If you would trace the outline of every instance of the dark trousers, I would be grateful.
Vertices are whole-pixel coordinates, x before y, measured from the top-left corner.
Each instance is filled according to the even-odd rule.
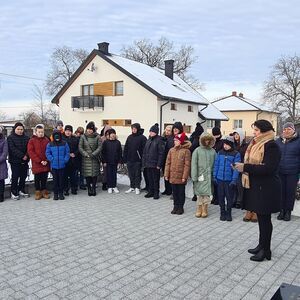
[[[282,192],[281,209],[285,211],[292,211],[294,207],[294,204],[296,196],[296,191],[298,179],[298,174],[290,174],[284,175],[286,174],[280,174],[281,183],[282,187]]]
[[[258,223],[259,227],[259,244],[264,250],[269,251],[271,247],[271,242],[272,232],[273,228],[271,220],[271,214],[265,215],[257,214]]]
[[[107,172],[107,187],[110,188],[115,188],[117,184],[117,164],[107,164],[106,168]]]
[[[95,177],[86,177],[86,182],[89,188],[91,185],[94,189],[96,187],[96,183],[97,183],[98,176],[93,176]]]
[[[52,169],[53,182],[53,186],[54,194],[56,195],[61,194],[63,193],[64,183],[64,169]]]
[[[4,197],[5,185],[5,180],[3,179],[1,180],[0,181],[0,196],[3,195]]]
[[[179,208],[183,208],[183,207],[185,203],[185,184],[172,184],[172,188],[174,203],[174,207]]]
[[[219,181],[218,179],[217,189],[218,197],[218,201],[220,206],[221,214],[225,214],[225,212],[231,213],[231,211],[233,204],[233,189],[230,185],[230,181]],[[227,201],[227,206],[225,203],[225,197]]]
[[[127,162],[128,176],[129,174],[130,183],[130,187],[132,188],[136,188],[140,189],[141,181],[141,162]]]
[[[77,184],[78,186],[77,179],[77,173],[76,175],[77,170],[74,166],[70,165],[71,166],[66,166],[64,170],[64,190],[67,191],[68,191],[71,186],[72,191],[73,190],[77,190]]]
[[[218,186],[215,182],[211,183],[213,184],[213,196],[212,203],[217,205],[218,203]]]
[[[44,172],[42,173],[36,174],[34,175],[34,179],[35,189],[38,191],[45,190],[46,188],[47,180],[48,176],[48,172]]]
[[[82,173],[80,169],[79,171],[77,168],[76,172],[77,180],[77,186],[78,188],[78,183],[80,187],[84,187],[85,185],[85,178]]]
[[[165,180],[164,179],[165,187],[165,192],[169,195],[173,194],[172,193],[172,186],[169,181]]]
[[[154,197],[159,196],[159,192],[160,174],[160,170],[156,168],[147,168],[147,176],[149,183],[149,190],[148,192],[152,195],[154,195]]]
[[[25,184],[26,178],[28,174],[28,165],[27,163],[21,164],[13,164],[12,162],[11,167],[12,176],[11,179],[11,193],[15,195],[18,195],[20,191],[25,192]]]
[[[143,173],[143,175],[145,183],[145,188],[148,192],[149,188],[149,181],[148,177],[147,170],[148,169],[144,168]]]

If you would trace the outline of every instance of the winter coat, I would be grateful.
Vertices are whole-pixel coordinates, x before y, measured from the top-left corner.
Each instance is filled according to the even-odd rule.
[[[281,194],[281,184],[279,174],[279,166],[281,155],[278,144],[274,141],[269,141],[264,146],[264,156],[261,165],[245,164],[244,167],[244,172],[249,173],[250,189],[244,189],[243,202],[243,208],[249,211],[253,211],[260,214],[266,214],[275,213],[280,210]]]
[[[63,135],[63,139],[68,145],[70,149],[70,153],[76,154],[75,155],[75,157],[70,157],[70,158],[67,164],[67,167],[71,167],[75,169],[79,169],[80,167],[80,162],[79,143],[79,138],[73,135],[72,135],[69,137]]]
[[[99,175],[100,173],[100,163],[101,145],[101,141],[100,137],[97,133],[89,134],[86,133],[80,137],[79,146],[79,150],[82,156],[82,168],[83,176],[86,177],[95,177]]]
[[[64,169],[69,160],[70,156],[70,150],[68,144],[64,141],[62,140],[58,142],[54,141],[47,144],[46,151],[46,155],[47,159],[50,163],[51,169]]]
[[[29,141],[27,146],[27,150],[30,158],[32,162],[32,170],[33,174],[37,174],[47,172],[51,171],[50,170],[50,164],[48,161],[48,164],[44,166],[40,163],[43,161],[47,161],[46,153],[46,149],[48,142],[49,144],[49,138],[45,137],[40,138],[34,135]]]
[[[163,169],[164,169],[168,153],[169,153],[170,149],[174,147],[174,137],[172,134],[171,136],[165,137],[162,138],[165,145],[165,151],[164,156]]]
[[[234,132],[238,133],[240,137],[240,139],[238,143],[235,139],[234,142],[234,150],[238,151],[240,153],[241,157],[241,162],[243,162],[246,151],[249,144],[246,142],[245,137],[244,131],[240,129],[235,129]]]
[[[116,139],[117,140],[106,140],[102,143],[101,158],[102,162],[105,163],[115,165],[122,163],[122,147],[120,141]]]
[[[230,151],[220,150],[215,159],[214,166],[213,177],[218,180],[225,181],[229,181],[235,183],[236,183],[237,179],[238,179],[239,175],[238,171],[234,170],[232,167],[233,163],[241,162],[241,157],[239,153],[235,150],[228,150]]]
[[[3,135],[1,133],[0,136],[0,180],[3,180],[7,178],[8,177],[8,173],[7,162],[6,162],[8,154],[8,145],[7,141]]]
[[[214,147],[213,147],[217,154],[220,150],[224,149],[223,148],[223,143],[222,136],[221,136],[216,139]]]
[[[165,147],[165,143],[163,141],[161,136],[157,135],[153,137],[149,137],[145,145],[143,153],[143,167],[146,168],[155,168],[157,167],[162,168],[164,160]]]
[[[190,149],[192,153],[193,153],[196,148],[199,147],[200,144],[199,143],[200,136],[203,134],[204,130],[202,126],[200,125],[198,125],[193,133],[191,134],[190,139],[190,140],[192,144]]]
[[[124,148],[124,155],[123,160],[124,158],[124,163],[131,162],[141,162],[142,160],[143,152],[147,139],[143,134],[143,129],[140,129],[136,134],[132,134],[127,137]]]
[[[300,172],[300,138],[298,134],[296,134],[296,136],[289,140],[284,143],[284,141],[281,137],[276,140],[276,142],[279,147],[281,151],[281,159],[279,168],[279,172],[282,174],[299,174]]]
[[[24,156],[27,155],[27,145],[29,141],[29,137],[25,134],[21,135],[17,135],[17,134],[13,132],[7,137],[9,156],[9,163],[14,164],[28,164],[29,161],[29,157],[25,162],[23,159]]]
[[[164,175],[168,180],[171,184],[186,184],[188,178],[190,174],[191,164],[191,153],[189,149],[191,147],[191,143],[189,141],[185,141],[183,144],[177,147],[174,146],[168,153],[166,162]],[[181,182],[183,178],[186,182]]]
[[[212,196],[212,183],[213,169],[214,163],[216,156],[216,151],[212,148],[215,142],[213,136],[206,134],[202,134],[201,139],[201,145],[197,148],[195,150],[192,155],[192,162],[191,177],[193,182],[194,194],[198,196]],[[206,146],[205,143],[206,140],[210,140],[209,146]]]

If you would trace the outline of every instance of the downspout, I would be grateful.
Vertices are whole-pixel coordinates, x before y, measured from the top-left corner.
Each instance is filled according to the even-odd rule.
[[[261,111],[257,114],[256,119],[257,120],[258,120],[258,116],[264,112],[262,111]]]
[[[163,107],[169,103],[170,103],[170,100],[168,100],[168,101],[160,106],[160,136],[162,133],[162,123],[163,111]]]

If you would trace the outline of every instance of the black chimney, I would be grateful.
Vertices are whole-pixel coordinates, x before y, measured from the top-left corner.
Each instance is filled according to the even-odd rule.
[[[104,54],[107,55],[109,54],[108,48],[109,50],[109,43],[105,42],[101,42],[103,43],[98,43],[98,50]]]
[[[165,63],[165,76],[166,76],[173,80],[174,68],[174,60],[166,60]]]

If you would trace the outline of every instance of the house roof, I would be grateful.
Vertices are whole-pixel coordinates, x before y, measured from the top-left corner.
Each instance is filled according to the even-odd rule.
[[[216,106],[216,108],[223,112],[230,111],[261,111],[277,113],[279,113],[275,111],[270,107],[264,104],[260,103],[257,102],[239,95],[229,95],[231,96],[224,97],[211,102]]]
[[[199,107],[199,113],[200,117],[205,119],[208,120],[213,120],[228,121],[229,119],[227,116],[217,109],[214,105],[210,103],[208,106],[201,105],[197,106]]]
[[[94,49],[87,58],[76,71],[67,83],[62,88],[52,100],[52,103],[58,104],[60,98],[80,74],[88,65],[97,54],[99,56],[125,74],[161,99],[173,101],[182,101],[207,105],[209,104],[208,100],[182,80],[177,74],[174,74],[174,78],[173,80],[164,75],[164,71],[155,67],[151,67],[145,64],[134,61],[114,54],[105,54],[98,50]]]

